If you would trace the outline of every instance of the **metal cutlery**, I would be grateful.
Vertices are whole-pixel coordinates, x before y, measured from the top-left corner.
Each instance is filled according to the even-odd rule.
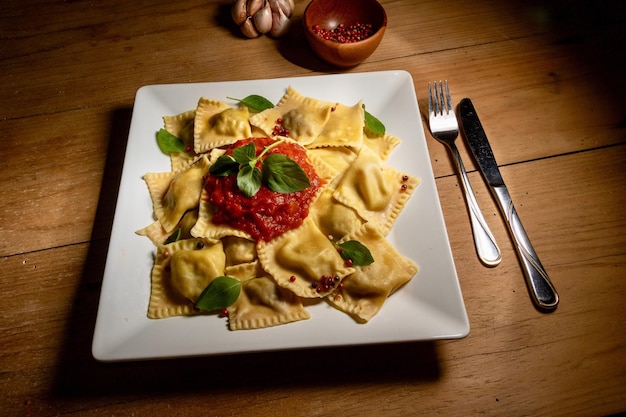
[[[552,310],[556,308],[559,301],[558,295],[547,273],[541,263],[523,227],[498,167],[489,142],[470,99],[465,98],[460,102],[459,111],[461,122],[465,136],[476,161],[485,179],[492,191],[506,220],[507,225],[514,242],[532,298],[536,306],[544,310]]]

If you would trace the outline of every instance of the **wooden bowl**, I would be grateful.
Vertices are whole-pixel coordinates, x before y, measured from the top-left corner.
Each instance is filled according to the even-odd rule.
[[[377,0],[312,0],[306,8],[303,19],[304,29],[307,41],[317,56],[336,67],[347,68],[353,67],[361,63],[375,51],[382,39],[387,25],[387,18],[385,10]],[[315,31],[316,24],[323,29],[332,30],[342,24],[347,27],[358,23],[372,25],[373,34],[365,39],[349,43],[343,43],[333,40],[326,40]]]

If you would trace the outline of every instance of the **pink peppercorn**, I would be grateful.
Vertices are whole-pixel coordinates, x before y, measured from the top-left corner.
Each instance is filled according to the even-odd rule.
[[[320,27],[320,25],[314,25],[312,28],[315,33],[324,39],[341,43],[351,43],[360,41],[366,39],[373,34],[372,24],[365,24],[357,22],[357,23],[351,25],[339,24],[335,29],[325,29]]]

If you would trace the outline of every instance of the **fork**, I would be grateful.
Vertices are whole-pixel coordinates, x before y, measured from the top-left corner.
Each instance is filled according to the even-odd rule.
[[[443,82],[434,81],[432,90],[429,82],[428,87],[429,124],[432,135],[449,149],[461,178],[461,184],[468,208],[476,250],[480,260],[487,266],[494,266],[500,263],[501,259],[500,250],[480,210],[460,155],[455,143],[459,133],[458,122],[453,107],[447,80]],[[443,89],[445,83],[445,97]]]

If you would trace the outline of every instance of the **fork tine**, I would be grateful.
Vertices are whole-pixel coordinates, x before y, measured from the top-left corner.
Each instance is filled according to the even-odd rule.
[[[433,100],[432,93],[431,83],[428,83],[428,100],[429,116],[434,116]]]
[[[438,85],[437,81],[434,81],[435,104],[436,109],[436,113],[437,115],[441,115],[441,107],[440,98],[438,90]]]
[[[443,83],[440,79],[439,84],[439,95],[440,109],[442,116],[444,113],[444,111],[446,107],[445,99],[443,91]]]
[[[447,103],[447,107],[448,113],[452,113],[453,111],[452,101],[451,98],[448,83],[447,79],[446,81],[445,79],[446,98]]]

